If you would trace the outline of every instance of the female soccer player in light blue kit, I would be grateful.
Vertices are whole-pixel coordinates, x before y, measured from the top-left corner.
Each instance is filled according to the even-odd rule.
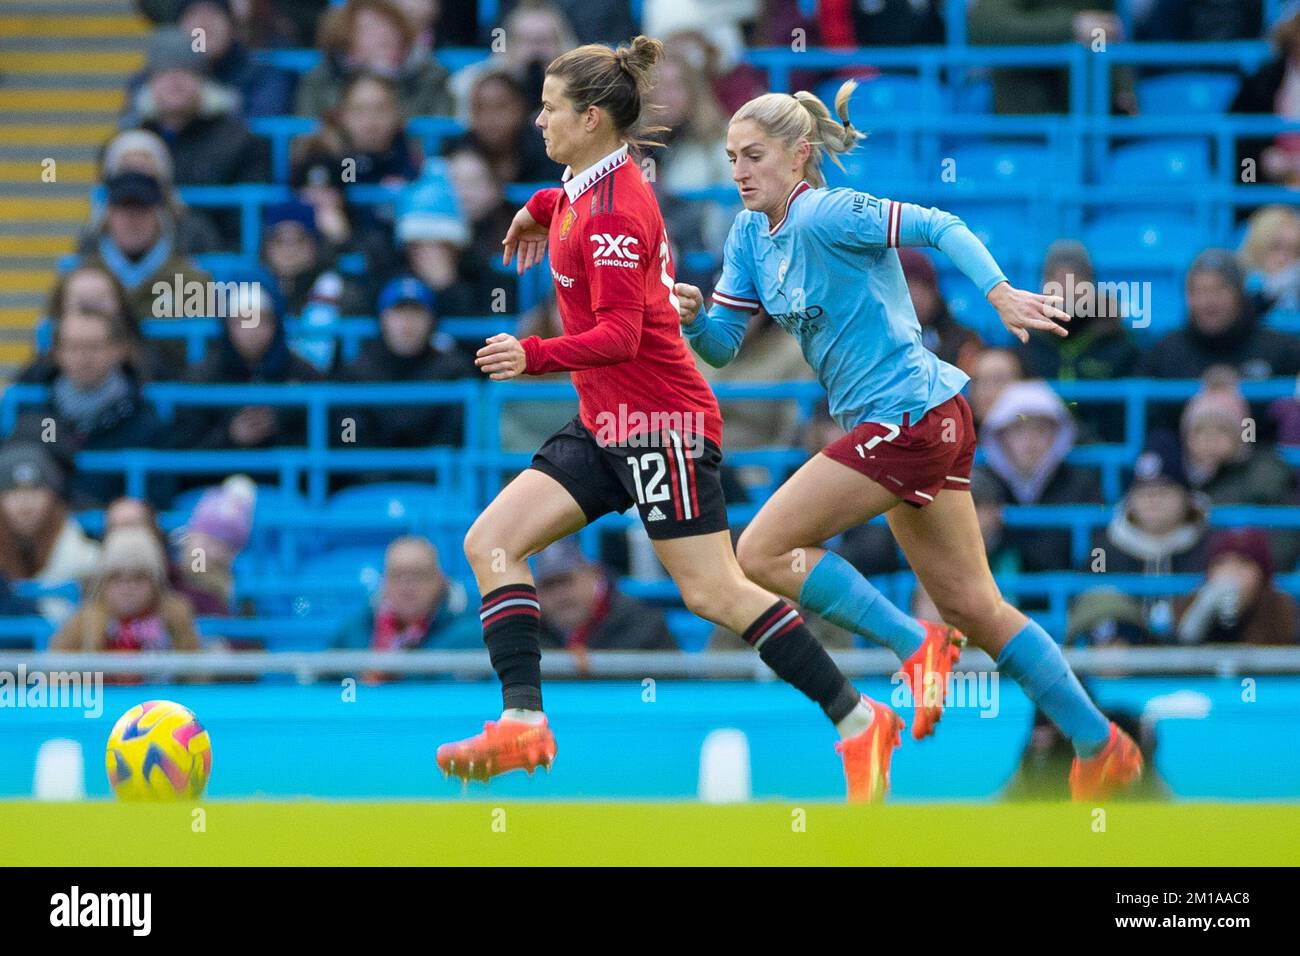
[[[1058,299],[1012,288],[989,252],[958,218],[946,212],[823,185],[822,157],[850,151],[863,136],[848,121],[847,104],[856,83],[842,85],[834,102],[840,123],[813,93],[765,94],[745,104],[730,121],[726,146],[743,206],[725,243],[723,271],[706,312],[699,288],[675,285],[685,336],[705,362],[721,367],[737,354],[751,313],[761,307],[795,337],[828,395],[831,415],[847,433],[799,469],[763,507],[739,540],[741,568],[756,582],[897,653],[915,696],[913,737],[928,736],[941,714],[948,677],[966,636],[987,652],[1071,740],[1077,755],[1069,777],[1075,799],[1099,799],[1127,786],[1142,773],[1142,757],[1134,742],[1098,711],[1067,664],[1055,640],[1002,597],[991,574],[969,489],[976,434],[962,390],[969,378],[925,348],[896,250],[902,246],[932,246],[944,252],[984,293],[1008,329],[1024,342],[1031,328],[1066,335]],[[823,542],[882,513],[947,626],[919,621],[897,608],[843,558],[820,547]]]

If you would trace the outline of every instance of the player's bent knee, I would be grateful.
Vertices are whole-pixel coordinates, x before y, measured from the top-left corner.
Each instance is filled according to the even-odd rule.
[[[966,634],[977,634],[996,623],[1003,601],[995,589],[986,590],[981,588],[962,591],[936,603],[944,621]]]
[[[487,566],[496,558],[508,556],[503,534],[489,524],[480,520],[474,523],[466,534],[464,541],[464,552],[472,568],[478,569],[482,566]]]
[[[736,547],[737,560],[746,577],[753,582],[763,585],[770,579],[773,563],[780,560],[780,555],[775,555],[766,547],[759,536],[750,534],[748,530],[741,535]]]

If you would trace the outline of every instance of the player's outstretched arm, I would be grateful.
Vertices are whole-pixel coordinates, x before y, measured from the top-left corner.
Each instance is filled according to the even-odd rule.
[[[729,363],[738,352],[748,324],[748,313],[715,305],[712,310],[704,310],[703,305],[704,298],[700,288],[684,283],[675,283],[673,290],[685,337],[695,351],[705,362],[714,367],[721,367]]]

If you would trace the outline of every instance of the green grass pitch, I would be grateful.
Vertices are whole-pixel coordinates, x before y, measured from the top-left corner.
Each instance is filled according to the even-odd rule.
[[[68,803],[0,802],[0,826],[6,864],[43,866],[156,865],[473,865],[957,865],[1293,865],[1300,857],[1300,807],[1292,805],[1115,803],[1105,808],[1104,822],[1093,807],[1066,803],[885,805],[868,807],[814,802],[714,806],[691,803],[499,802],[479,798],[457,802],[259,802],[215,801],[194,805],[124,805],[111,802]]]

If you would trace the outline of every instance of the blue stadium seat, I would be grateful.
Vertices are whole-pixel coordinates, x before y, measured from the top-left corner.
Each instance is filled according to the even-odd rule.
[[[1140,113],[1144,115],[1179,116],[1226,113],[1240,85],[1240,78],[1234,73],[1204,72],[1189,72],[1165,74],[1140,80],[1137,84],[1137,96]]]
[[[383,549],[351,547],[328,551],[303,561],[292,577],[293,586],[278,594],[259,601],[259,613],[298,616],[318,616],[343,617],[358,612],[382,585]]]
[[[1187,139],[1157,138],[1114,148],[1108,157],[1103,180],[1109,184],[1120,184],[1158,182],[1163,186],[1182,184],[1193,184],[1211,178],[1209,143],[1204,139]]]
[[[970,182],[980,185],[1033,181],[1056,175],[1056,158],[1051,150],[1038,143],[1010,142],[985,142],[956,147],[950,152],[955,164],[955,171],[959,182]]]
[[[828,187],[844,186],[870,192],[880,192],[879,184],[883,182],[893,182],[910,179],[910,170],[899,159],[897,150],[891,146],[877,145],[870,140],[849,153],[839,157],[844,168],[840,169],[834,162],[827,160],[822,165]]]
[[[849,116],[854,125],[863,130],[870,130],[882,117],[914,112],[923,101],[924,85],[920,79],[912,75],[896,74],[882,74],[873,78],[858,78],[859,85],[850,99]],[[834,99],[845,78],[841,77],[818,84],[815,92],[834,113]]]
[[[1206,243],[1205,232],[1190,218],[1177,216],[1166,210],[1136,210],[1129,212],[1114,212],[1085,227],[1083,239],[1099,269],[1111,268],[1130,269],[1141,266],[1161,266],[1173,269],[1183,269]]]
[[[390,519],[407,517],[434,516],[457,504],[446,492],[430,485],[414,482],[382,482],[343,489],[331,497],[328,507],[330,511],[362,511],[369,510]]]
[[[955,113],[963,116],[984,115],[993,114],[993,85],[990,77],[984,76],[969,77],[950,87],[945,91]]]

